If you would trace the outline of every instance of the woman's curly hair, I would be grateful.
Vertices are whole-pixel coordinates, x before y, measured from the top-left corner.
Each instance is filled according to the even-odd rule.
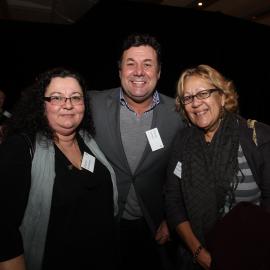
[[[22,95],[19,101],[16,105],[12,116],[4,130],[5,137],[13,134],[24,133],[28,134],[32,139],[39,132],[47,138],[50,139],[54,139],[54,132],[51,128],[45,115],[44,96],[47,89],[52,79],[58,77],[62,78],[71,77],[77,80],[82,90],[84,98],[85,111],[84,116],[77,130],[83,130],[90,135],[94,135],[95,131],[93,121],[89,104],[90,104],[85,82],[81,75],[70,69],[59,67],[57,68],[51,69],[39,75],[36,79],[33,85],[22,92]]]
[[[225,109],[231,112],[238,112],[238,96],[236,92],[234,83],[230,80],[226,79],[223,75],[213,68],[207,65],[199,65],[193,68],[187,69],[181,74],[177,84],[176,103],[176,107],[177,111],[181,111],[185,116],[185,106],[181,102],[181,98],[183,95],[183,91],[184,87],[185,79],[191,76],[196,76],[207,80],[215,87],[221,91],[225,96],[225,106],[224,104]]]

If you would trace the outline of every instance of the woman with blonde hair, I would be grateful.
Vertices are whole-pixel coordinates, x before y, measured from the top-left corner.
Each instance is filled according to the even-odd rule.
[[[215,69],[207,65],[201,65],[185,70],[180,77],[177,86],[177,96],[176,101],[177,109],[183,112],[190,125],[180,132],[174,143],[173,151],[168,169],[168,175],[166,187],[166,202],[168,222],[184,242],[182,261],[182,269],[211,269],[234,269],[232,258],[222,262],[222,266],[215,268],[218,262],[215,250],[208,249],[208,237],[219,222],[233,209],[243,209],[243,201],[245,206],[260,212],[262,208],[270,212],[270,127],[262,123],[243,119],[237,114],[238,108],[237,95],[233,82],[227,79]],[[252,264],[260,262],[266,268],[266,262],[255,256],[256,250],[253,257],[258,259],[251,262],[252,256],[247,260],[248,264],[240,260],[239,249],[232,254],[238,254],[238,269],[250,269],[251,265],[256,269],[265,269]],[[242,252],[246,248],[252,249],[252,245],[247,244],[243,241],[240,245],[237,241],[230,246],[232,252],[237,245]],[[264,224],[260,224],[259,231],[263,233]],[[242,235],[246,229],[240,229],[238,236]],[[234,225],[237,229],[239,224],[235,221]],[[250,239],[245,235],[244,239],[248,241]],[[227,236],[227,228],[223,234]],[[217,249],[223,250],[222,245]],[[223,256],[230,253],[223,252]],[[268,222],[270,217],[267,212]],[[214,239],[217,241],[219,234]],[[262,241],[266,242],[267,237]]]

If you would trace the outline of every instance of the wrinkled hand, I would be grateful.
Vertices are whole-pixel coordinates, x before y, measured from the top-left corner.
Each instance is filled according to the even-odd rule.
[[[209,252],[204,248],[203,248],[197,258],[197,263],[201,265],[204,268],[202,269],[208,270],[210,269],[211,261],[211,256]]]
[[[166,243],[166,242],[170,240],[170,235],[168,227],[166,222],[164,219],[160,225],[156,233],[155,239],[157,242],[157,243],[161,245]]]

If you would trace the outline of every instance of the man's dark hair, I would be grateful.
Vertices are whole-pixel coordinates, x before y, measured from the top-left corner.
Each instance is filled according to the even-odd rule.
[[[159,68],[161,68],[161,46],[160,44],[155,37],[148,34],[143,34],[135,33],[128,36],[127,37],[124,41],[121,49],[121,53],[120,58],[118,63],[119,67],[120,68],[124,51],[125,51],[132,47],[146,46],[150,46],[151,47],[156,51]]]

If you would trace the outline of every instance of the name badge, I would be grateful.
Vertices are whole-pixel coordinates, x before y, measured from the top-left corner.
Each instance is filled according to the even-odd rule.
[[[178,161],[174,171],[174,174],[180,178],[181,178],[182,170],[182,163]]]
[[[146,131],[146,135],[149,143],[152,150],[153,151],[160,150],[158,149],[164,148],[164,146],[163,144],[157,128],[156,128]]]
[[[84,152],[81,164],[81,167],[93,173],[94,171],[95,161],[95,157],[85,152]]]

